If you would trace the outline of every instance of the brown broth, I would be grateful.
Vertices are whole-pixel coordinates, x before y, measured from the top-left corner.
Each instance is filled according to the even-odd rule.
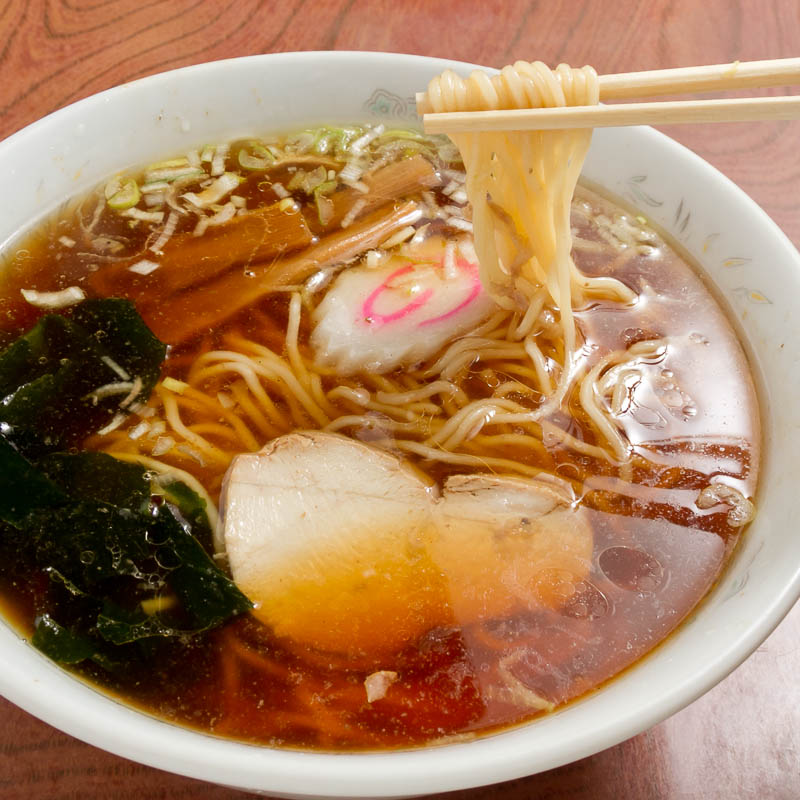
[[[713,585],[742,530],[727,525],[726,508],[698,509],[696,494],[718,476],[750,498],[756,491],[760,441],[757,401],[744,354],[725,315],[694,270],[657,236],[642,245],[639,255],[609,264],[609,247],[601,254],[575,248],[575,263],[587,274],[613,274],[640,294],[632,308],[599,301],[577,311],[587,369],[603,354],[646,339],[669,337],[667,354],[644,367],[628,395],[628,409],[621,419],[636,456],[630,476],[623,478],[614,465],[551,441],[544,457],[506,447],[495,454],[527,462],[579,483],[595,539],[591,571],[559,608],[528,611],[478,623],[436,628],[379,666],[398,674],[385,697],[368,704],[363,683],[375,667],[352,667],[341,655],[318,653],[278,638],[252,617],[244,616],[188,642],[155,642],[152,660],[111,675],[92,664],[75,667],[75,673],[147,712],[176,723],[231,738],[285,747],[328,749],[372,749],[406,747],[493,731],[535,717],[541,697],[556,706],[589,691],[637,661],[674,630]],[[85,286],[100,262],[57,245],[58,236],[79,237],[75,223],[60,221],[37,231],[16,248],[0,291],[0,343],[4,344],[32,325],[41,313],[19,299],[19,288],[56,289],[75,284]],[[238,329],[280,351],[286,314],[286,297],[277,296],[235,317],[215,332],[172,349],[164,373],[182,379],[196,354],[219,343],[227,330]],[[0,600],[6,618],[28,636],[52,589],[46,578],[23,562],[0,572]],[[585,216],[619,216],[620,210],[596,194],[582,189],[572,224],[584,241],[605,241]],[[590,444],[597,440],[571,397],[572,418],[557,419],[569,433]],[[419,460],[419,466],[438,482],[463,469]],[[143,236],[119,226],[110,232],[129,238],[132,252],[144,245]],[[469,376],[475,397],[490,390],[477,369]],[[154,299],[155,313],[168,317],[170,309]],[[255,180],[243,190],[251,200],[259,190]]]

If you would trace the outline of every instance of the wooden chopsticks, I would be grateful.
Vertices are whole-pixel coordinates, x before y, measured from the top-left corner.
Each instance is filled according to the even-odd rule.
[[[505,111],[455,112],[423,115],[424,128],[427,133],[452,133],[485,130],[537,130],[586,128],[635,125],[659,125],[677,123],[722,122],[780,120],[800,117],[800,96],[782,97],[640,103],[536,109],[518,109]]]
[[[776,120],[800,117],[800,96],[788,96],[616,104],[610,105],[467,112],[426,113],[429,106],[425,92],[417,95],[417,110],[424,115],[424,127],[427,133],[442,133],[484,130],[515,130],[579,128],[632,125],[706,122]],[[721,91],[735,89],[785,86],[800,83],[800,58],[780,59],[607,75],[599,77],[601,100],[691,92]]]

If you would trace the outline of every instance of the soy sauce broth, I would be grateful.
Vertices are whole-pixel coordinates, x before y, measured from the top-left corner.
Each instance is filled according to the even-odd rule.
[[[581,243],[572,254],[585,274],[611,274],[639,292],[639,301],[629,308],[599,301],[577,311],[587,369],[607,352],[659,337],[669,337],[669,351],[646,365],[630,387],[621,424],[640,458],[625,477],[609,464],[550,441],[542,467],[570,480],[585,475],[581,499],[595,535],[591,569],[557,609],[541,608],[483,622],[432,629],[415,644],[400,651],[381,668],[393,675],[385,696],[368,703],[364,683],[376,668],[351,665],[336,653],[320,653],[275,637],[267,627],[248,615],[186,641],[153,641],[149,659],[110,673],[88,662],[73,668],[76,674],[148,713],[176,723],[226,737],[280,747],[349,750],[408,747],[486,733],[523,722],[594,689],[641,658],[677,627],[715,583],[742,530],[729,524],[728,506],[697,507],[698,493],[719,477],[749,498],[756,493],[760,442],[757,399],[745,356],[723,311],[690,265],[656,233],[634,225],[635,257],[620,259],[607,240],[631,215],[596,193],[582,188],[573,205],[573,229]],[[74,222],[52,221],[16,246],[0,292],[0,331],[4,344],[31,326],[42,312],[19,300],[19,288],[57,289],[76,284],[92,292],[89,278],[98,265],[57,244],[59,237],[75,234]],[[55,592],[46,576],[15,560],[7,545],[1,545],[0,599],[5,617],[26,635]],[[210,336],[173,348],[163,371],[180,380],[198,351],[215,346],[232,326],[255,338],[264,334],[265,316],[279,332],[287,320],[286,297],[274,296],[255,309],[243,311]],[[591,444],[594,440],[570,397],[561,422],[567,432]],[[419,466],[440,484],[459,468],[419,460]],[[535,462],[530,453],[510,450],[498,454]],[[107,233],[131,236],[120,227]],[[168,319],[168,306],[156,312]]]

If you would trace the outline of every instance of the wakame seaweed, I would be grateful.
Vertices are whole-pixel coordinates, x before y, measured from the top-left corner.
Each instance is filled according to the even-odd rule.
[[[46,452],[67,449],[109,423],[114,417],[147,400],[158,379],[166,348],[147,327],[130,301],[116,298],[83,301],[69,315],[49,314],[42,317],[32,329],[16,340],[0,354],[0,423],[3,435],[27,455],[39,455]]]
[[[154,637],[177,637],[210,629],[252,605],[205,551],[213,539],[203,499],[181,482],[157,481],[145,468],[96,452],[62,452],[137,402],[146,401],[159,376],[166,347],[150,332],[128,300],[88,300],[76,307],[70,316],[48,315],[0,354],[0,522],[0,534],[29,551],[35,568],[49,576],[51,589],[35,624],[33,643],[54,660],[69,664],[89,659],[108,669],[116,663],[115,652],[128,654],[132,645]]]

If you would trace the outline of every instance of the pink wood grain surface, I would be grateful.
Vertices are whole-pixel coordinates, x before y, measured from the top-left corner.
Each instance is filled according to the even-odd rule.
[[[379,50],[447,57],[499,67],[519,59],[594,65],[600,73],[800,55],[800,2],[793,0],[347,0],[0,0],[0,140],[57,108],[117,84],[176,67],[237,56],[282,51],[333,49]],[[447,794],[457,800],[572,799],[741,798],[790,799],[800,797],[800,613],[796,606],[774,633],[743,666],[701,699],[651,730],[610,749],[560,769],[505,784]],[[57,731],[0,699],[0,798],[34,800],[236,798],[248,795],[157,771],[100,751]],[[800,122],[675,126],[662,129],[728,175],[765,209],[796,245],[800,245]]]

